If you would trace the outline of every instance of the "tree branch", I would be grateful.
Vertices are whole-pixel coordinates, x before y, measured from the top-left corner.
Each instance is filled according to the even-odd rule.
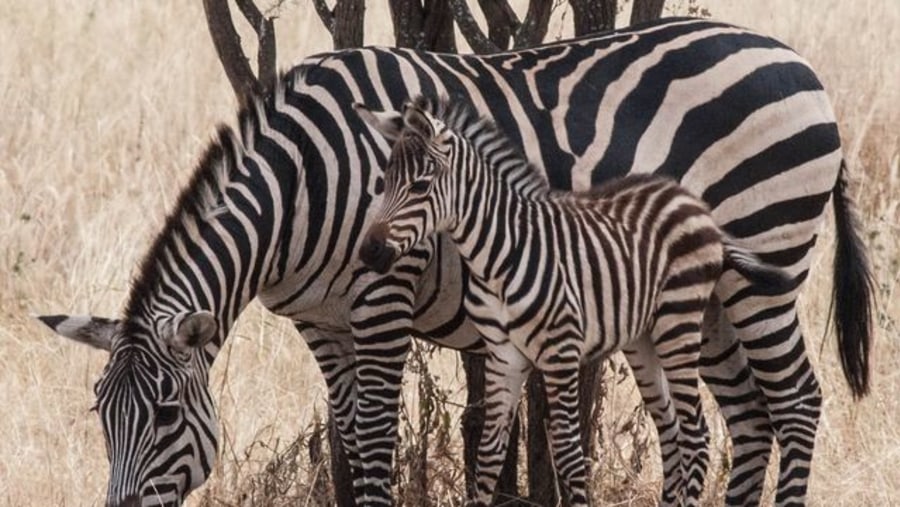
[[[230,83],[241,104],[245,104],[247,98],[251,96],[260,96],[264,93],[262,86],[253,73],[248,60],[243,51],[240,39],[233,25],[230,10],[226,0],[203,0],[204,10],[206,15],[208,27],[216,50]]]
[[[314,7],[320,19],[329,33],[334,34],[334,13],[327,5],[324,0],[313,0]]]
[[[551,14],[553,7],[553,2],[544,0],[531,0],[524,20],[516,32],[513,47],[517,49],[521,48],[530,47],[542,43],[546,35]]]
[[[502,49],[494,44],[481,30],[464,0],[448,0],[455,20],[461,32],[474,52],[479,53],[492,53],[501,51]]]
[[[389,5],[393,24],[395,41],[396,47],[413,48],[421,49],[423,34],[423,19],[424,15],[423,8],[419,0],[390,0]]]
[[[615,24],[615,18],[617,9],[616,0],[569,0],[570,5],[572,6],[575,29],[575,35],[579,36],[613,29]]]
[[[342,49],[346,48],[359,47],[363,45],[364,20],[365,6],[364,0],[337,0],[333,13],[334,20],[332,34],[335,49]]]
[[[456,53],[457,51],[453,27],[454,19],[448,0],[425,0],[423,13],[422,28],[423,37],[421,49],[443,52]]]
[[[508,49],[511,35],[516,32],[521,24],[516,14],[509,5],[507,0],[479,0],[479,4],[486,19],[488,30],[488,37],[497,48]]]
[[[634,0],[632,10],[630,21],[632,25],[657,19],[661,16],[665,2],[665,0]]]
[[[276,56],[276,43],[274,25],[274,17],[268,18],[264,17],[252,0],[235,0],[239,9],[256,33],[259,43],[257,57],[258,73],[259,81],[264,93],[268,93],[273,89],[277,77]]]

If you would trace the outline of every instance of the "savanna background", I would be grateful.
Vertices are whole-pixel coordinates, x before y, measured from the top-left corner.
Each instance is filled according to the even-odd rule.
[[[133,271],[219,122],[234,123],[236,103],[211,43],[200,1],[109,2],[8,0],[0,12],[0,503],[11,505],[95,505],[103,502],[108,472],[103,441],[93,406],[92,386],[106,361],[106,354],[58,338],[31,317],[43,313],[89,313],[114,317],[122,308]],[[900,3],[896,0],[702,0],[698,3],[717,19],[752,27],[785,41],[811,62],[825,83],[837,113],[874,268],[878,306],[872,395],[858,403],[852,402],[840,372],[832,334],[826,328],[831,286],[832,222],[826,222],[801,306],[809,351],[823,385],[825,401],[810,485],[810,505],[900,505],[900,297],[900,68]],[[211,384],[221,418],[219,460],[210,481],[188,499],[193,506],[283,502],[317,506],[327,493],[326,468],[316,454],[325,412],[325,386],[308,350],[288,323],[253,306],[243,315],[213,368]],[[456,354],[428,353],[428,373],[408,375],[405,428],[430,427],[428,443],[406,431],[400,451],[398,472],[407,505],[416,505],[425,491],[435,505],[457,504],[463,492],[459,428],[464,383]],[[634,407],[634,385],[612,368],[601,429],[605,441],[593,470],[599,498],[617,505],[652,505],[660,478],[651,430]],[[278,5],[278,65],[284,69],[310,54],[331,49],[331,40],[308,0],[289,0]],[[386,2],[372,1],[367,10],[365,43],[390,44],[393,40]],[[571,14],[564,3],[554,11],[547,41],[570,34]],[[712,421],[716,457],[728,453],[721,422]],[[715,503],[725,483],[722,469],[714,469],[709,502]],[[688,3],[669,0],[668,14],[686,14]],[[424,470],[428,479],[418,493],[409,476]],[[425,469],[419,460],[425,446],[431,449]],[[419,406],[432,408],[424,422],[417,414]],[[512,2],[522,13],[525,2]]]

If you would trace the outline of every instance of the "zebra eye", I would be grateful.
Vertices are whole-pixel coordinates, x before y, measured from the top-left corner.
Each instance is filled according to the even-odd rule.
[[[170,404],[158,406],[156,413],[156,426],[168,426],[174,424],[178,417],[179,413],[179,406],[176,404]]]
[[[427,192],[431,184],[431,180],[419,180],[412,183],[409,187],[409,193],[414,194],[421,194]]]

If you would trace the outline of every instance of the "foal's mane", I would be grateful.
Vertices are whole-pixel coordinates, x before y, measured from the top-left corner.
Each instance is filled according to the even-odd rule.
[[[542,191],[549,191],[549,183],[538,167],[528,161],[522,151],[498,125],[490,117],[480,115],[464,100],[450,101],[446,96],[437,101],[423,95],[413,99],[413,105],[429,113],[441,121],[453,132],[465,139],[483,155],[490,169],[494,170],[497,177],[513,181],[525,188]]]

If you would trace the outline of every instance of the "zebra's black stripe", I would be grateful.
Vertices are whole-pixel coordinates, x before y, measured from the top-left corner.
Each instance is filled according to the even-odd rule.
[[[769,336],[796,317],[794,298],[806,273],[824,205],[840,176],[840,150],[835,128],[807,129],[835,124],[828,101],[807,63],[779,44],[742,29],[710,21],[675,19],[518,52],[486,56],[441,55],[402,49],[357,49],[314,56],[282,77],[271,98],[251,100],[253,106],[239,116],[240,138],[222,129],[160,234],[131,292],[125,325],[80,318],[47,321],[64,335],[106,349],[147,342],[141,361],[166,363],[175,320],[208,309],[219,326],[213,341],[196,354],[197,392],[207,396],[204,376],[236,314],[255,296],[269,308],[296,321],[325,371],[330,403],[357,474],[357,494],[373,503],[389,501],[390,486],[386,478],[396,427],[397,384],[411,333],[434,332],[435,343],[471,350],[480,348],[471,323],[461,316],[461,268],[443,240],[428,244],[385,279],[364,272],[352,261],[379,195],[376,191],[388,146],[365,127],[350,107],[354,100],[396,109],[411,94],[448,95],[493,116],[528,157],[546,169],[553,187],[582,190],[613,175],[642,171],[681,175],[681,183],[699,196],[718,183],[713,217],[736,237],[749,233],[760,254],[790,270],[798,285],[786,295],[760,297],[727,272],[722,282],[722,343],[706,339],[702,353],[723,359],[701,370],[721,404],[732,435],[737,435],[728,502],[757,502],[769,454],[760,443],[775,436],[784,449],[778,503],[803,502],[809,462],[788,457],[812,455],[813,441],[804,433],[794,438],[792,426],[815,426],[821,396],[807,360],[772,373],[758,368],[782,364]],[[848,248],[844,264],[835,268],[846,290],[836,293],[839,316],[868,315],[866,272],[861,248]],[[852,353],[868,340],[869,320],[839,326],[842,353]],[[759,180],[728,179],[732,171],[757,155],[773,169]],[[845,363],[856,392],[865,392],[867,362],[857,354]],[[172,491],[177,500],[206,478],[202,467],[191,463],[192,476]],[[838,222],[840,243],[859,246],[852,219]],[[800,329],[792,329],[780,347],[805,355]],[[215,442],[196,443],[196,462],[211,463]],[[769,389],[780,378],[803,378],[800,390]],[[851,202],[841,193],[834,202],[842,217],[852,216]],[[759,380],[725,388],[722,381],[740,373]],[[356,434],[356,425],[384,428],[378,439]],[[192,395],[181,407],[189,414],[208,402]],[[214,435],[215,417],[204,409],[197,418]],[[691,71],[676,68],[686,59],[668,53],[697,56]],[[645,399],[653,400],[652,382],[639,378]],[[722,45],[731,45],[731,58],[710,58]],[[109,383],[126,383],[128,375],[115,373]],[[168,473],[145,478],[167,485]],[[359,451],[379,458],[360,464]],[[806,152],[805,164],[786,156]],[[202,326],[209,319],[201,314],[193,321]],[[745,413],[769,415],[752,419],[739,416]],[[653,98],[646,110],[640,97]],[[767,408],[764,395],[778,402]],[[113,353],[112,364],[125,357]],[[731,347],[738,340],[750,347]]]

